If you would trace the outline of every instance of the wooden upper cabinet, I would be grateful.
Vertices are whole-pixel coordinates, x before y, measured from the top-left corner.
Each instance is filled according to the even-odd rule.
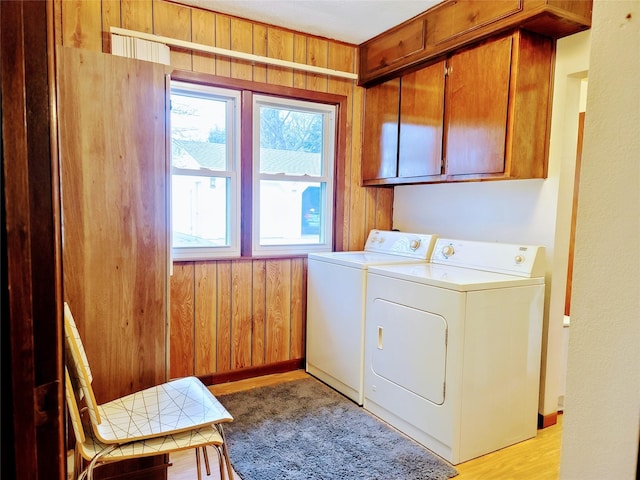
[[[400,79],[394,79],[367,89],[365,96],[365,112],[363,137],[362,177],[364,181],[393,178],[397,176],[397,161],[399,122]]]
[[[555,43],[551,38],[519,30],[459,51],[442,61],[367,89],[365,107],[363,162],[363,185],[377,185],[533,178],[545,178],[547,164],[552,66]]]
[[[521,27],[530,31],[554,38],[560,38],[590,28],[591,22],[593,0],[524,0],[524,4],[527,14],[525,19],[522,23]]]
[[[422,51],[425,47],[426,24],[423,18],[404,24],[403,28],[393,31],[379,38],[369,46],[362,49],[361,52],[362,57],[361,61],[365,66],[366,71],[373,72],[400,63],[407,57]]]
[[[509,16],[522,10],[522,0],[506,0],[496,1],[476,0],[463,0],[465,1],[446,2],[434,9],[428,19],[427,44],[432,45],[439,45],[456,37],[480,28],[498,20]]]
[[[547,174],[547,166],[551,96],[552,66],[555,42],[550,38],[520,30],[450,56],[446,89],[445,130],[445,173],[447,181],[505,179],[544,178]]]
[[[518,28],[554,39],[569,35],[590,28],[592,0],[502,0],[498,1],[476,0],[445,0],[419,15],[359,45],[359,85],[369,86],[398,76],[420,65],[492,37]]]
[[[415,182],[441,173],[444,99],[444,60],[430,66],[367,89],[366,94],[363,145],[363,185],[375,185],[405,183],[410,179]]]
[[[448,72],[446,96],[446,175],[500,173],[504,171],[505,160],[506,129],[508,112],[509,86],[511,68],[512,37],[510,36],[453,55],[448,62]]]
[[[442,168],[442,153],[445,71],[444,60],[423,69],[405,75],[401,78],[400,123],[398,161],[398,177],[407,178],[440,175]]]
[[[547,178],[547,167],[552,98],[553,68],[555,56],[555,41],[547,37],[526,31],[518,31],[513,34],[513,39],[509,96],[509,108],[507,124],[507,136],[505,148],[505,170],[503,174],[504,178]]]

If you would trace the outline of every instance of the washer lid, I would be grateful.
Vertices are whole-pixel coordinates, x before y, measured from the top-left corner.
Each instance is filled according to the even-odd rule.
[[[389,265],[371,266],[368,270],[369,274],[375,274],[402,280],[459,291],[470,291],[483,290],[530,285],[544,285],[544,277],[524,277],[451,266],[425,263],[426,264]]]
[[[309,253],[308,260],[315,260],[338,264],[350,267],[365,269],[372,265],[419,263],[418,262],[426,263],[428,259],[420,259],[398,255],[364,251],[352,251],[350,252],[325,252]]]

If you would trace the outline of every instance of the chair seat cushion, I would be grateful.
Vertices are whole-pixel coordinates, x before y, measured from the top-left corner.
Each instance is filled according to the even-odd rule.
[[[98,406],[101,422],[97,427],[95,432],[98,439],[105,443],[114,443],[136,441],[160,435],[173,434],[216,423],[230,422],[234,419],[229,413],[200,380],[195,377],[186,377],[167,382],[117,399]]]

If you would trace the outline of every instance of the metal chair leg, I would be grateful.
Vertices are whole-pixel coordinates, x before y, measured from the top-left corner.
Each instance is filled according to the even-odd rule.
[[[200,458],[199,447],[198,446],[195,450],[196,459],[197,475],[197,479],[200,480],[201,480],[201,463]]]
[[[222,446],[222,451],[225,463],[226,463],[227,475],[230,480],[232,479],[232,469],[230,461],[226,438],[222,424],[215,424],[221,436],[223,441]]]
[[[218,448],[217,446],[216,451],[217,451],[219,467],[221,480],[225,480],[225,468],[223,458],[222,452],[219,446]],[[228,473],[226,476],[229,480],[231,480],[231,473]]]
[[[208,456],[206,445],[205,444],[202,448],[203,455],[205,463],[205,467],[207,476],[209,476],[212,474],[211,473]]]
[[[73,479],[76,480],[78,479],[79,475],[82,470],[83,466],[83,459],[81,455],[78,447],[76,447],[75,449],[74,447],[73,469]]]

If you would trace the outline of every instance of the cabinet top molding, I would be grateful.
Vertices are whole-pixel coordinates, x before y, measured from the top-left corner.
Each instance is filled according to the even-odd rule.
[[[359,86],[369,86],[397,76],[410,69],[474,43],[516,28],[526,30],[555,39],[576,33],[590,28],[591,22],[592,0],[504,0],[497,2],[488,2],[484,0],[446,0],[413,18],[394,27],[359,45]]]

